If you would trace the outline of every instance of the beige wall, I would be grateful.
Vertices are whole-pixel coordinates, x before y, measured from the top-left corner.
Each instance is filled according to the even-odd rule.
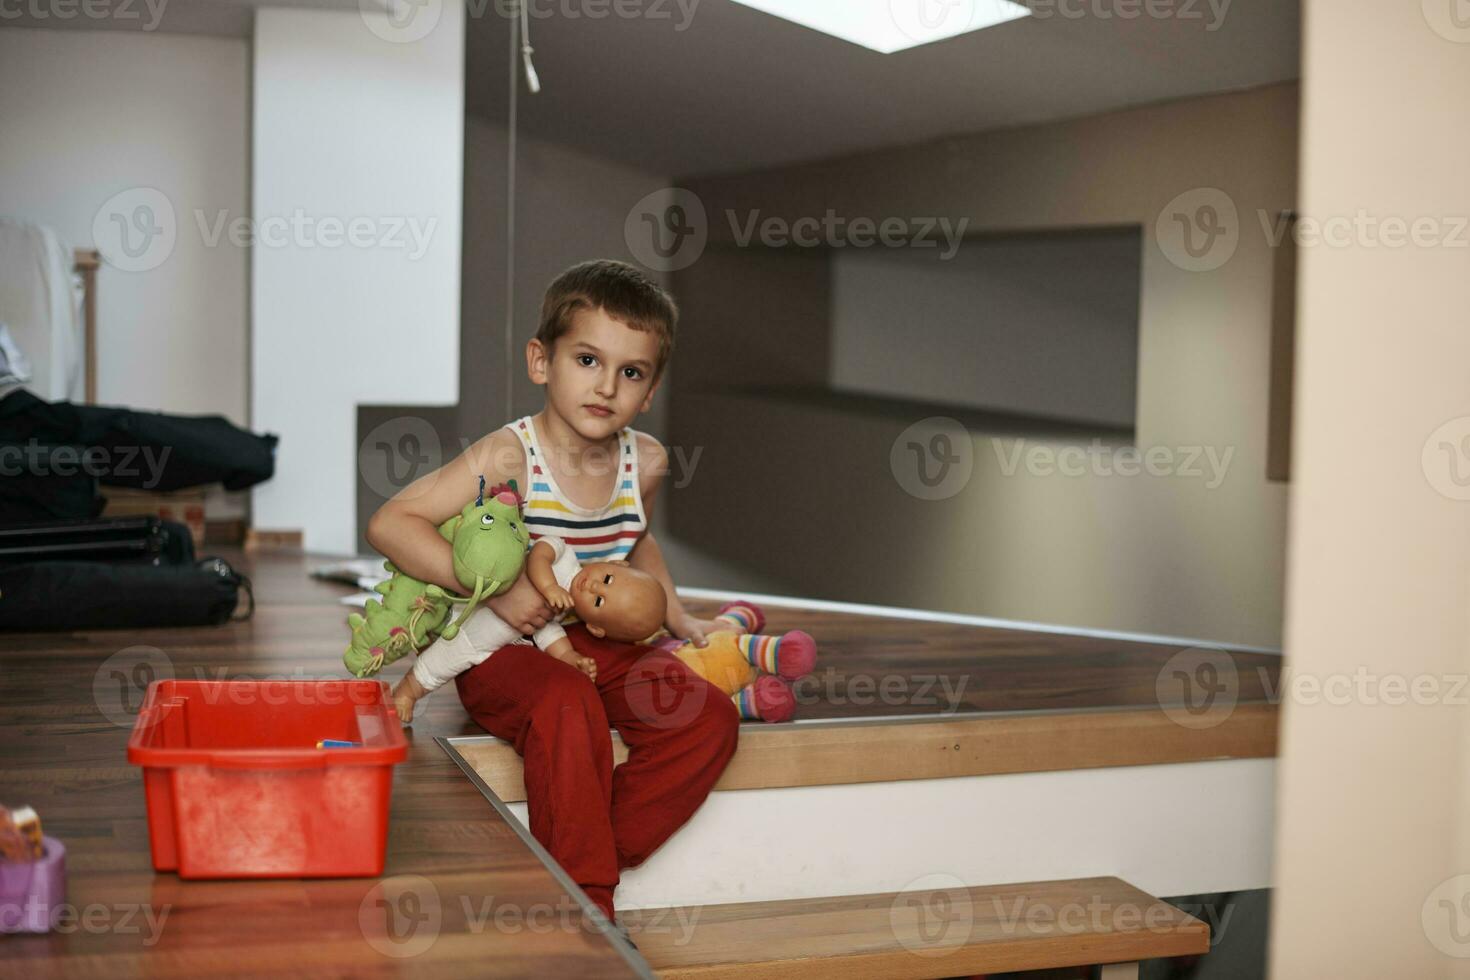
[[[709,214],[712,247],[674,282],[686,310],[672,419],[674,441],[705,452],[693,484],[672,496],[675,530],[729,562],[744,562],[792,593],[1086,626],[1177,634],[1276,646],[1281,628],[1286,487],[1265,481],[1271,251],[1256,215],[1294,206],[1298,89],[1283,85],[1049,125],[983,134],[777,172],[692,181]],[[829,207],[844,217],[968,217],[971,232],[1128,224],[1143,225],[1137,446],[1233,452],[1222,483],[1212,489],[1196,478],[1004,474],[999,460],[1015,443],[972,432],[974,473],[961,493],[946,500],[922,501],[902,491],[889,466],[890,448],[906,426],[938,411],[910,407],[861,410],[808,391],[792,397],[754,396],[731,389],[756,384],[821,385],[826,363],[824,262],[817,250],[786,249],[772,256],[732,247],[728,216],[822,216]],[[1152,235],[1157,217],[1177,195],[1202,186],[1225,190],[1239,211],[1237,251],[1215,271],[1186,271],[1167,259]],[[724,516],[741,493],[775,494],[762,521],[733,523]],[[751,588],[754,584],[733,574],[704,584]]]
[[[249,177],[249,49],[247,40],[117,31],[0,29],[0,213],[53,227],[70,247],[94,247],[94,218],[112,196],[133,188],[157,188],[173,205],[177,237],[172,251],[153,268],[134,272],[106,266],[99,274],[98,400],[158,411],[223,414],[236,424],[246,424],[246,286],[248,254],[223,236],[213,247],[199,231],[197,214],[212,226],[221,210],[232,219],[245,215]]]
[[[153,268],[135,272],[104,265],[98,276],[97,394],[99,402],[184,414],[220,414],[239,425],[247,425],[247,300],[248,252],[223,237],[213,246],[200,231],[200,219],[213,228],[221,211],[233,219],[248,215],[249,159],[249,46],[247,40],[124,31],[0,29],[0,214],[50,226],[71,247],[107,247],[93,238],[94,219],[109,202],[133,206],[125,195],[137,188],[155,188],[171,201],[177,235],[172,251]],[[212,488],[207,503],[210,518],[244,515],[245,496]]]
[[[1465,690],[1456,687],[1467,674],[1470,508],[1448,467],[1466,465],[1464,434],[1470,431],[1470,257],[1461,228],[1457,248],[1355,244],[1301,250],[1294,476],[1286,637],[1290,668],[1302,678],[1395,676],[1452,694],[1394,706],[1392,689],[1374,684],[1340,704],[1287,698],[1282,733],[1272,965],[1275,978],[1465,977],[1470,966],[1470,879],[1470,817]],[[1470,31],[1452,26],[1450,4],[1401,4],[1308,0],[1304,14],[1302,212],[1312,218],[1434,219],[1470,216],[1470,120],[1463,95],[1470,87]]]

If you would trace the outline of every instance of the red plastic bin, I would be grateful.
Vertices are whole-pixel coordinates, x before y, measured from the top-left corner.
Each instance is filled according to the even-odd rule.
[[[151,683],[128,744],[128,762],[142,766],[153,864],[156,871],[177,871],[181,878],[346,877],[381,875],[384,866],[393,766],[407,758],[407,743],[384,682],[375,680],[164,680]],[[317,749],[315,744],[324,738],[361,742],[361,747]]]

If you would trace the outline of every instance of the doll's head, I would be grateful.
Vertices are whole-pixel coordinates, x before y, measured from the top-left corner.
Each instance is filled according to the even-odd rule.
[[[585,623],[593,635],[623,642],[635,642],[647,638],[662,626],[665,618],[667,598],[661,584],[649,574],[622,563],[598,562],[585,565],[572,580],[570,591],[578,618]]]

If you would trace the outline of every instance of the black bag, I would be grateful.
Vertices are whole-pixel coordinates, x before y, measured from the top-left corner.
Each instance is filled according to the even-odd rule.
[[[63,631],[217,625],[234,618],[245,619],[254,611],[250,582],[219,558],[176,565],[74,561],[43,561],[0,568],[0,631]],[[247,601],[243,615],[236,616],[242,588]]]
[[[0,398],[0,525],[68,518],[96,518],[104,507],[97,485],[165,492],[220,483],[227,490],[244,490],[273,476],[277,437],[244,431],[220,416],[185,416],[140,412],[123,408],[45,401],[20,388]]]
[[[185,525],[145,515],[47,522],[0,528],[0,567],[50,560],[132,562],[174,565],[192,563],[195,557],[191,535]]]

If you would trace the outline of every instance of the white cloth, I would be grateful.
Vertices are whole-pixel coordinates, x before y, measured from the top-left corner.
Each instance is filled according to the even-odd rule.
[[[50,228],[0,216],[0,321],[7,323],[15,345],[29,357],[32,376],[27,385],[38,397],[53,401],[82,399],[84,382],[84,340],[71,252]]]
[[[29,362],[25,355],[14,342],[6,323],[0,321],[0,398],[31,380],[31,372]]]
[[[426,692],[432,692],[464,671],[481,663],[496,650],[504,646],[524,641],[524,637],[513,627],[502,620],[488,607],[482,606],[467,619],[454,639],[446,640],[441,637],[420,653],[412,671]],[[559,537],[543,536],[536,544],[547,543],[554,551],[552,571],[558,585],[567,590],[581,567],[574,551]],[[559,620],[554,618],[532,636],[532,642],[544,651],[566,634]]]

